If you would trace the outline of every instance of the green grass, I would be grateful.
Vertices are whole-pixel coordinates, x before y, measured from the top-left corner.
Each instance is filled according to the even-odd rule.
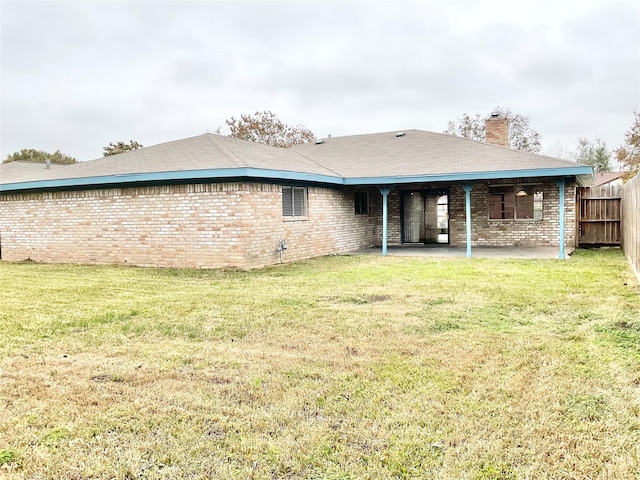
[[[361,256],[324,258],[252,271],[155,269],[0,263],[0,478],[21,479],[331,478],[338,479],[434,478],[473,479],[640,478],[640,289],[620,251],[579,251],[569,260],[438,259]]]

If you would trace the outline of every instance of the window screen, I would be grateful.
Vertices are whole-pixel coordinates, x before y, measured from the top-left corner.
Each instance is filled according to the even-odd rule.
[[[306,216],[306,188],[300,187],[282,187],[282,212],[283,216],[295,217],[300,216]]]

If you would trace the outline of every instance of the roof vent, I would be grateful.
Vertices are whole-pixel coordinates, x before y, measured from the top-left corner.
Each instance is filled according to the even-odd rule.
[[[404,132],[398,132],[394,135],[397,137],[402,137],[406,136],[406,133]]]
[[[325,142],[325,140],[323,139],[319,139],[315,141],[316,146],[317,145],[324,144]]]

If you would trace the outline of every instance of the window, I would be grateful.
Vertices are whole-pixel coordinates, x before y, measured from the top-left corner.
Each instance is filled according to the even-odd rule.
[[[443,195],[438,198],[437,203],[437,229],[448,229],[448,223],[449,219],[448,212],[448,195]]]
[[[500,220],[507,219],[526,219],[541,220],[543,215],[543,194],[535,185],[527,185],[519,186],[510,185],[508,186],[490,186],[488,202],[489,210],[489,219],[496,219]]]
[[[307,200],[306,202],[307,193],[306,188],[300,187],[282,187],[282,215],[288,217],[297,217],[306,216]]]
[[[361,191],[359,192],[355,192],[354,195],[355,210],[355,214],[369,214],[368,195],[368,191]]]

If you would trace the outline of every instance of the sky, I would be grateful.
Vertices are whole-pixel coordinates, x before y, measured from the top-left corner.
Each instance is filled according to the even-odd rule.
[[[2,160],[19,149],[59,150],[82,161],[99,158],[108,142],[135,140],[147,146],[226,129],[225,119],[268,109],[289,125],[304,125],[320,137],[418,129],[443,133],[448,122],[466,114],[486,116],[499,106],[529,117],[530,125],[541,134],[545,154],[574,146],[579,138],[601,138],[612,149],[620,146],[633,121],[633,110],[640,110],[640,1],[494,1],[350,2],[302,1],[254,2],[66,1],[1,1],[0,6],[1,103],[0,138]]]

